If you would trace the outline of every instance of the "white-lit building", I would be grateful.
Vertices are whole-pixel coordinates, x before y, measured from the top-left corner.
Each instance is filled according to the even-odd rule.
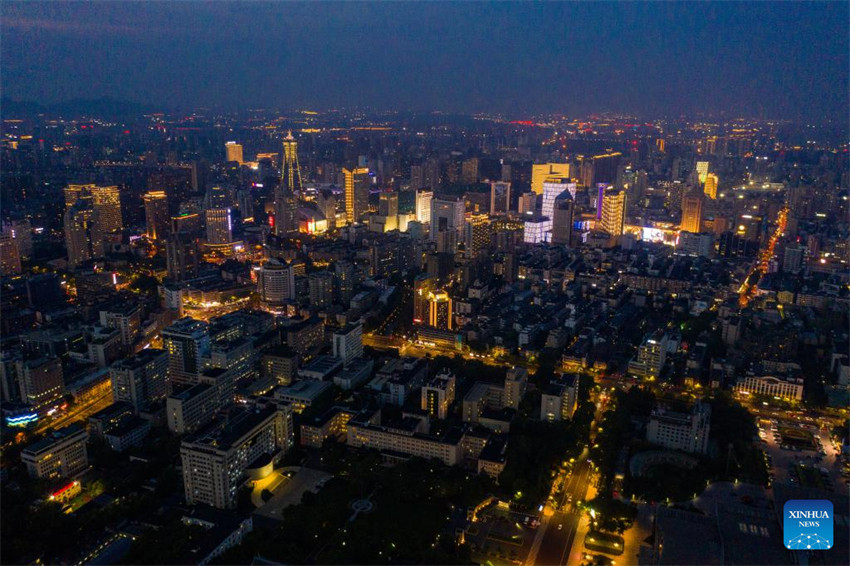
[[[770,376],[749,376],[739,379],[734,389],[737,393],[747,395],[762,395],[772,397],[779,397],[783,399],[800,401],[803,397],[804,384],[804,380],[800,378],[790,378],[786,379]]]

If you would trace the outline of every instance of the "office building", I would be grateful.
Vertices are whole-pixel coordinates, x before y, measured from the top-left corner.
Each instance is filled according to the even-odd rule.
[[[684,196],[682,202],[682,211],[681,230],[698,234],[701,230],[704,195],[701,191],[693,190]]]
[[[525,219],[523,223],[523,242],[530,244],[537,244],[546,242],[551,235],[552,227],[552,219],[547,217],[535,215],[533,217]]]
[[[801,401],[803,397],[804,387],[804,380],[800,378],[790,378],[784,379],[771,376],[747,376],[739,380],[734,387],[735,392],[742,395],[757,395],[767,397],[778,397],[786,400]]]
[[[283,340],[287,346],[302,356],[314,355],[316,350],[320,349],[324,342],[324,326],[322,321],[319,317],[315,316],[307,319],[291,319],[287,321],[281,329],[281,333]]]
[[[271,309],[279,308],[287,302],[295,298],[295,276],[293,267],[280,260],[272,259],[262,265],[257,273],[257,288],[262,304]]]
[[[465,206],[463,198],[459,197],[434,197],[431,202],[431,208],[430,229],[429,236],[432,241],[438,241],[439,234],[444,233],[454,234],[456,238],[456,242],[464,224]]]
[[[264,351],[261,359],[260,366],[261,376],[265,378],[271,378],[275,380],[278,385],[289,385],[293,380],[299,367],[299,355],[293,350],[287,346],[280,346],[278,347]]]
[[[93,246],[96,256],[102,256],[106,250],[107,238],[116,235],[120,237],[123,227],[120,193],[118,186],[91,186],[89,190],[92,200],[92,208],[94,212],[93,236]]]
[[[349,224],[358,223],[368,211],[369,192],[371,181],[368,168],[357,168],[349,169],[343,168],[346,219]]]
[[[569,193],[563,194],[555,200],[552,219],[552,230],[551,243],[558,245],[571,245],[574,217],[574,202]]]
[[[357,323],[349,324],[339,330],[334,332],[332,340],[333,344],[333,356],[343,361],[344,366],[349,366],[352,361],[356,358],[362,357],[363,353],[362,328],[362,323]]]
[[[686,255],[693,257],[709,257],[713,254],[714,240],[714,235],[706,232],[696,233],[680,231],[677,246],[677,254]]]
[[[200,262],[200,252],[197,239],[194,235],[180,232],[171,234],[166,241],[166,261],[168,277],[171,280],[177,282],[195,278],[198,274],[198,270]]]
[[[209,357],[210,349],[209,325],[205,322],[186,317],[165,328],[161,333],[163,346],[168,353],[168,372],[169,380],[172,386],[195,384],[202,368],[202,358]]]
[[[493,230],[493,226],[488,215],[484,214],[471,214],[467,216],[464,228],[464,236],[463,240],[465,247],[466,256],[470,258],[475,258],[486,252],[490,247]]]
[[[447,371],[435,376],[435,377],[427,383],[422,386],[421,391],[420,408],[424,411],[432,418],[443,419],[447,418],[450,405],[454,402],[455,398],[456,384],[456,377]]]
[[[416,190],[415,211],[415,217],[417,222],[430,226],[431,218],[431,208],[432,200],[434,195],[431,190]]]
[[[244,161],[243,156],[243,146],[233,141],[229,141],[225,143],[226,159],[224,159],[228,162],[235,162],[242,166]]]
[[[463,457],[461,447],[462,434],[448,434],[443,437],[430,436],[426,433],[427,423],[423,418],[407,417],[398,422],[394,422],[384,426],[375,422],[377,419],[370,415],[361,414],[350,419],[347,424],[347,444],[355,448],[364,447],[371,448],[391,453],[399,453],[411,456],[416,456],[427,460],[435,458],[450,466],[459,464]]]
[[[651,413],[649,422],[647,426],[646,438],[648,442],[658,445],[670,450],[677,450],[697,454],[707,454],[710,428],[711,409],[709,405],[698,400],[688,413],[673,411],[662,405],[656,406]]]
[[[544,182],[550,179],[556,179],[569,178],[571,173],[570,167],[570,163],[547,163],[543,164],[532,164],[532,176],[531,187],[533,194],[542,195]]]
[[[628,373],[636,377],[654,379],[660,375],[665,363],[668,350],[669,335],[662,330],[658,330],[647,335],[638,350],[636,358],[629,362],[628,369]]]
[[[539,197],[536,193],[531,192],[520,195],[518,202],[518,212],[521,216],[532,215],[536,212]]]
[[[60,401],[65,392],[63,366],[58,352],[54,354],[30,359],[19,359],[16,363],[16,370],[19,381],[22,401],[37,411],[45,410]]]
[[[229,208],[209,208],[205,210],[206,229],[207,243],[213,245],[223,245],[232,243],[232,226],[231,209]]]
[[[263,409],[233,409],[227,417],[182,441],[180,450],[183,472],[185,501],[189,506],[201,503],[222,509],[230,509],[236,506],[238,488],[245,481],[245,471],[250,467],[257,467],[266,462],[273,464],[291,447],[293,435],[291,414],[286,406],[270,406]]]
[[[54,431],[46,438],[28,446],[21,451],[21,459],[31,477],[50,480],[69,477],[86,469],[88,465],[86,443],[88,439],[88,434],[83,426],[75,424],[68,427]]]
[[[155,403],[165,399],[168,393],[168,367],[169,359],[167,351],[156,349],[146,349],[133,356],[120,361],[112,365],[109,370],[114,402],[126,402],[138,411],[151,403]]]
[[[10,232],[4,232],[0,234],[0,276],[13,275],[21,273],[22,269],[21,256],[18,245]]]
[[[165,239],[169,233],[170,216],[168,210],[168,201],[166,191],[151,191],[143,195],[146,224],[146,233],[147,237],[153,240]]]
[[[428,324],[430,319],[430,309],[429,298],[433,292],[437,290],[438,286],[437,277],[428,273],[423,273],[416,276],[414,281],[413,314],[413,323],[418,325],[423,324]]]
[[[81,198],[76,201],[65,211],[64,220],[65,243],[67,248],[69,267],[75,267],[95,257],[96,253],[92,243],[95,213],[91,207],[91,198]]]
[[[317,379],[308,378],[295,381],[289,385],[280,387],[275,390],[274,395],[275,400],[289,404],[295,413],[300,414],[306,409],[312,406],[333,384],[329,381],[324,381]],[[331,357],[328,361],[334,363],[337,370],[341,367],[341,362]]]
[[[213,420],[217,411],[220,407],[220,397],[218,389],[214,385],[207,383],[198,383],[179,392],[169,395],[166,400],[166,419],[169,430],[176,434],[183,434],[192,433]]]
[[[708,173],[705,179],[704,190],[704,194],[709,198],[713,200],[717,198],[717,192],[719,180],[717,176],[712,173]]]
[[[328,439],[345,443],[347,435],[347,423],[356,413],[342,407],[334,406],[321,415],[301,424],[300,429],[300,440],[302,447],[321,448]]]
[[[577,188],[577,184],[573,183],[567,178],[549,178],[543,183],[543,187],[541,211],[541,215],[553,220],[553,214],[556,200],[566,192],[574,199]]]
[[[604,192],[604,197],[602,203],[600,223],[600,230],[612,236],[619,236],[623,234],[626,210],[626,192],[614,189],[609,189]]]
[[[494,181],[490,183],[491,187],[490,202],[490,214],[497,215],[502,215],[510,212],[511,196],[511,183],[502,181]]]
[[[309,302],[311,307],[320,308],[324,308],[329,306],[333,303],[334,277],[332,273],[328,271],[318,271],[308,275]]]
[[[699,184],[705,184],[706,180],[709,170],[709,161],[697,161],[696,164],[695,170],[698,176]]]
[[[429,306],[429,326],[441,330],[453,330],[454,326],[452,304],[452,298],[444,291],[433,291],[428,298]]]

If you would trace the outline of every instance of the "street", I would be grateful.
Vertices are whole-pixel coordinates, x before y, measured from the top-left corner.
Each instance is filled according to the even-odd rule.
[[[542,538],[536,557],[529,557],[528,564],[555,565],[561,565],[566,564],[576,540],[583,511],[579,510],[575,505],[580,501],[585,501],[591,482],[591,466],[585,457],[576,462],[573,472],[568,479],[563,493],[560,500],[556,502],[559,509],[555,511],[553,515],[546,520],[546,529]],[[578,541],[580,551],[583,541]]]

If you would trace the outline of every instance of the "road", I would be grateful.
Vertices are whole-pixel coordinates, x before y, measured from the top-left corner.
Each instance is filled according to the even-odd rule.
[[[580,501],[584,501],[591,483],[591,466],[585,457],[575,463],[573,472],[567,480],[566,486],[558,504],[558,508],[548,520],[545,531],[536,556],[532,563],[543,565],[561,565],[566,564],[575,540],[583,512],[575,506]],[[559,530],[558,525],[563,525]]]
[[[110,405],[113,401],[112,391],[111,387],[106,389],[103,394],[90,400],[83,404],[72,407],[69,411],[49,420],[41,420],[35,430],[39,434],[51,429],[55,430],[71,424],[76,421],[80,420],[85,421],[88,417]]]

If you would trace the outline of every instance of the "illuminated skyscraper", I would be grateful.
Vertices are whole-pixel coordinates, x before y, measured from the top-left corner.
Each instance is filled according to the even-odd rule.
[[[225,143],[226,157],[226,162],[236,162],[241,165],[244,161],[243,160],[243,147],[235,142],[231,141]]]
[[[228,244],[232,242],[232,231],[231,208],[208,208],[205,212],[207,243],[215,245]]]
[[[465,204],[463,198],[455,197],[434,197],[431,202],[430,234],[429,235],[430,239],[436,241],[440,232],[449,232],[453,231],[459,233],[462,229],[464,224]]]
[[[161,239],[165,238],[168,232],[169,220],[167,195],[165,191],[154,191],[143,194],[146,222],[146,232],[148,237],[153,240]]]
[[[701,230],[702,212],[704,194],[697,189],[695,189],[683,197],[682,204],[682,211],[681,230],[698,234]]]
[[[369,188],[370,180],[368,168],[344,169],[345,207],[347,223],[352,224],[360,220],[363,215],[368,211]]]
[[[476,257],[487,250],[490,246],[492,231],[492,225],[488,215],[484,214],[478,214],[476,215],[469,215],[466,220],[464,231],[464,242],[466,249],[467,257]]]
[[[429,296],[437,289],[437,279],[434,275],[427,273],[422,273],[416,277],[414,281],[413,316],[413,323],[419,325],[428,323],[430,314]]]
[[[416,220],[421,223],[428,225],[430,225],[431,215],[431,205],[433,197],[433,192],[428,190],[417,190],[416,194],[415,209]]]
[[[511,191],[511,182],[495,181],[491,183],[490,214],[505,214],[510,211]]]
[[[93,184],[77,185],[73,184],[69,184],[64,190],[65,206],[65,210],[73,206],[80,197],[90,193],[90,189],[97,186]]]
[[[717,176],[712,173],[707,173],[704,186],[704,194],[713,200],[717,198],[717,190],[719,181]]]
[[[275,192],[275,231],[277,235],[283,235],[298,231],[298,220],[297,203],[302,191],[302,183],[297,152],[297,142],[290,131],[288,135],[283,141],[283,158],[281,168],[281,181]]]
[[[441,330],[453,330],[452,300],[445,291],[435,291],[430,294],[429,299],[430,310],[429,317],[429,326]]]
[[[605,190],[602,206],[600,224],[599,228],[612,236],[618,236],[622,235],[624,226],[626,209],[626,192],[614,189]]]
[[[287,189],[299,197],[302,190],[302,182],[297,152],[297,142],[290,131],[287,136],[283,141],[283,160],[281,168],[281,188]]]
[[[552,219],[556,199],[564,192],[568,191],[571,197],[574,198],[576,191],[576,183],[569,183],[569,178],[558,178],[550,177],[543,182],[543,191],[541,211],[542,216]]]
[[[550,179],[570,178],[570,163],[546,163],[544,164],[536,164],[532,165],[532,180],[531,185],[532,191],[536,194],[543,194],[543,183]]]
[[[709,171],[709,162],[705,161],[697,161],[696,164],[696,171],[698,175],[700,183],[706,183],[706,177]]]

